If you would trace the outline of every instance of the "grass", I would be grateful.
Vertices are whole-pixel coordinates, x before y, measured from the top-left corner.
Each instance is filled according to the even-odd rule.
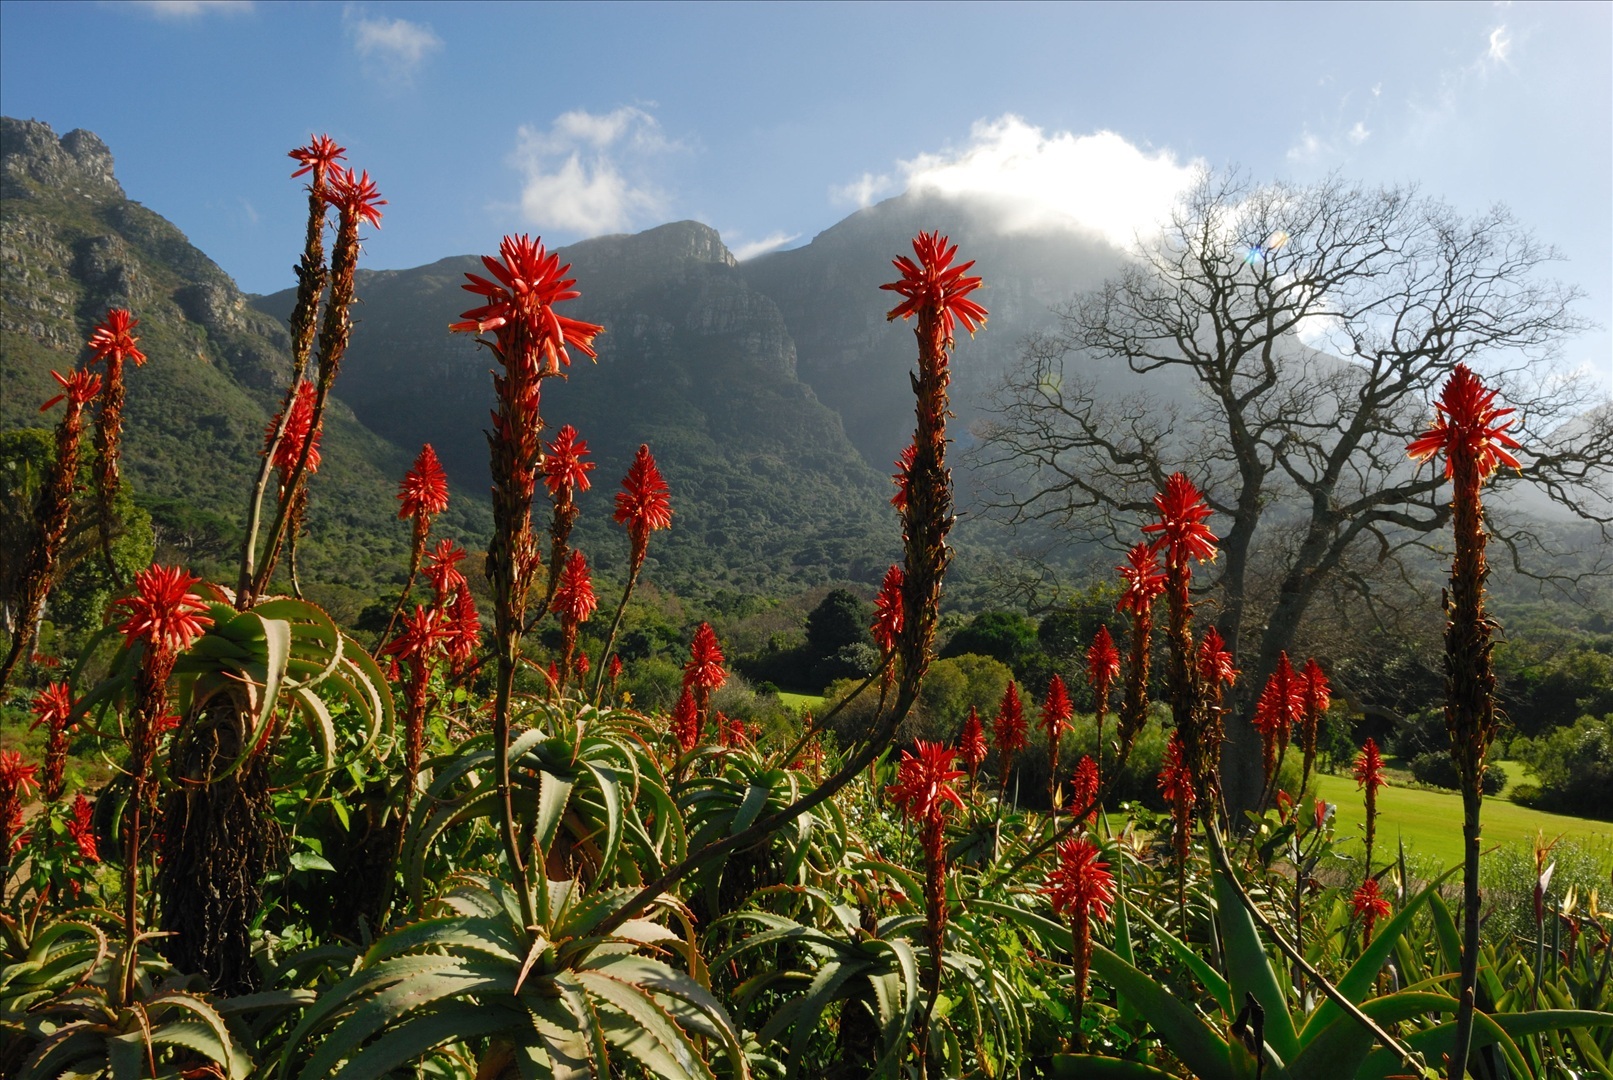
[[[1378,830],[1374,858],[1376,864],[1394,856],[1398,839],[1404,839],[1407,851],[1436,861],[1444,868],[1459,864],[1462,858],[1462,809],[1460,797],[1454,793],[1390,785],[1378,792]],[[1485,850],[1497,845],[1529,847],[1540,833],[1549,841],[1562,834],[1601,854],[1604,863],[1613,864],[1613,823],[1542,812],[1514,804],[1503,796],[1486,798],[1481,817]],[[1338,836],[1361,836],[1365,818],[1363,798],[1350,776],[1321,774],[1315,780],[1319,797],[1338,806]],[[1521,764],[1507,762],[1504,766],[1512,783],[1526,782]]]
[[[805,710],[810,710],[815,713],[821,712],[824,707],[824,697],[817,695],[803,694],[780,691],[778,695],[781,702],[789,708],[799,713]]]

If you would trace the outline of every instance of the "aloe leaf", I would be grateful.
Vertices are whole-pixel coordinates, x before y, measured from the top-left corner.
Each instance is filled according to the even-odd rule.
[[[221,1041],[213,1029],[199,1020],[187,1020],[164,1024],[152,1031],[151,1043],[180,1046],[192,1050],[225,1067],[226,1073],[230,1080],[244,1080],[251,1075],[251,1063],[244,1053],[231,1047],[228,1041]]]
[[[1194,975],[1215,1001],[1224,1016],[1233,1017],[1237,1013],[1232,1007],[1231,990],[1223,976],[1195,951],[1154,920],[1143,908],[1139,907],[1135,913],[1166,946]]]
[[[1190,1009],[1177,998],[1140,971],[1101,945],[1094,943],[1092,947],[1092,968],[1119,991],[1130,996],[1144,1017],[1178,1058],[1201,1080],[1235,1080],[1237,1075],[1232,1066],[1229,1046]]]
[[[1287,1001],[1253,919],[1220,868],[1215,867],[1213,876],[1228,976],[1233,1003],[1242,1001],[1245,994],[1252,995],[1265,1011],[1264,1030],[1266,1041],[1283,1061],[1292,1061],[1299,1053],[1299,1042]]]
[[[454,1001],[414,1016],[388,1030],[371,1044],[354,1050],[344,1064],[331,1076],[330,1080],[378,1080],[400,1067],[415,1062],[429,1051],[443,1043],[504,1033],[521,1026],[521,1017],[508,1008],[489,1003],[475,1003]]]
[[[1455,867],[1431,882],[1386,923],[1335,986],[1353,1004],[1360,1005],[1370,991],[1396,941],[1410,926],[1421,904],[1437,895],[1437,890],[1459,867]],[[1345,1015],[1343,1009],[1328,998],[1313,1013],[1305,1025],[1299,1040],[1301,1045]]]
[[[1336,1019],[1324,1029],[1308,1034],[1303,1051],[1289,1064],[1292,1075],[1308,1080],[1351,1080],[1367,1059],[1376,1041],[1374,1034],[1357,1020],[1340,1012]],[[1360,1006],[1363,1012],[1380,1025],[1401,1023],[1426,1015],[1456,1011],[1457,1002],[1449,996],[1435,993],[1405,991],[1367,1001]]]
[[[375,943],[364,956],[363,967],[372,968],[385,961],[418,948],[447,949],[454,948],[469,949],[511,963],[520,964],[523,947],[510,932],[509,924],[502,919],[455,916],[446,916],[412,923],[390,933]]]
[[[1057,1080],[1137,1080],[1174,1080],[1176,1075],[1140,1062],[1086,1055],[1059,1054],[1053,1056],[1051,1074]]]
[[[600,880],[608,880],[615,863],[623,832],[623,811],[619,778],[613,768],[584,761],[583,765],[593,777],[598,786],[601,800],[606,813],[605,842],[597,875]]]
[[[1470,1052],[1492,1046],[1499,1046],[1513,1071],[1522,1076],[1531,1075],[1512,1037],[1550,1031],[1593,1026],[1613,1026],[1613,1014],[1573,1010],[1542,1010],[1537,1012],[1493,1015],[1478,1011],[1474,1013]],[[1439,1061],[1455,1047],[1455,1021],[1407,1035],[1402,1041],[1428,1061]],[[1398,1058],[1392,1051],[1379,1048],[1370,1055],[1358,1074],[1361,1080],[1389,1080],[1405,1071]]]
[[[576,972],[577,979],[597,999],[609,1007],[601,1012],[608,1040],[662,1077],[696,1077],[702,1080],[715,1080],[712,1073],[694,1044],[665,1011],[643,989],[598,971],[585,970]],[[613,1023],[612,1011],[624,1022]]]
[[[433,973],[400,979],[372,994],[352,1008],[330,1032],[299,1075],[305,1080],[328,1077],[339,1062],[350,1057],[364,1041],[403,1022],[404,1018],[446,999],[453,999],[483,991],[503,990],[507,993],[513,989],[514,971],[506,965],[492,971],[461,962]]]
[[[1447,971],[1458,972],[1461,968],[1461,938],[1449,908],[1441,896],[1435,894],[1430,899],[1430,909],[1437,942]]]

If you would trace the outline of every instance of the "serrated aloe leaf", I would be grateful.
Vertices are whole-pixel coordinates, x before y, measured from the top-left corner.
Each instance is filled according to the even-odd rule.
[[[1265,1011],[1264,1029],[1266,1041],[1283,1061],[1290,1061],[1299,1053],[1299,1042],[1282,988],[1254,921],[1220,868],[1214,869],[1214,884],[1232,1002],[1242,1001],[1245,994],[1251,994]]]

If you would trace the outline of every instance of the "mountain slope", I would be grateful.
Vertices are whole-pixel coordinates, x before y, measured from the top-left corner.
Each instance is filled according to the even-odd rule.
[[[49,427],[54,418],[39,415],[37,406],[57,392],[50,370],[67,371],[84,357],[83,341],[109,307],[127,307],[135,314],[147,365],[128,372],[124,472],[137,501],[150,507],[169,554],[225,577],[256,470],[264,426],[289,375],[289,341],[282,324],[251,307],[230,278],[165,219],[126,197],[114,174],[112,154],[98,137],[81,130],[58,137],[43,122],[0,119],[0,427]],[[390,576],[405,557],[407,530],[396,521],[391,494],[407,462],[404,452],[367,430],[340,404],[328,421],[324,465],[312,488],[311,541],[304,546],[304,581],[361,583]],[[196,535],[198,511],[208,525]]]
[[[567,306],[567,314],[603,324],[597,366],[579,357],[565,379],[545,382],[543,412],[551,433],[564,423],[575,425],[598,460],[594,490],[581,497],[580,541],[596,565],[620,566],[625,544],[609,519],[612,492],[640,442],[650,445],[673,489],[674,528],[650,546],[657,580],[680,589],[766,591],[786,582],[799,586],[846,579],[875,582],[896,553],[896,521],[884,503],[887,481],[861,461],[836,416],[796,374],[795,344],[775,303],[749,286],[714,230],[694,222],[676,222],[637,235],[598,237],[563,250],[583,296]],[[488,475],[484,431],[492,403],[491,360],[467,335],[450,335],[446,326],[475,300],[457,287],[480,262],[465,256],[410,270],[360,274],[361,321],[343,368],[343,394],[362,422],[401,445],[432,441],[453,480],[469,486]],[[256,301],[260,310],[279,316],[289,311],[293,296],[286,291]]]

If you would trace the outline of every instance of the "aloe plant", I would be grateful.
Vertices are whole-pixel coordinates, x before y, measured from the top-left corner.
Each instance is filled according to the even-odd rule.
[[[278,1075],[306,1080],[379,1078],[447,1042],[481,1044],[479,1075],[493,1077],[611,1077],[627,1061],[665,1080],[715,1080],[716,1075],[744,1078],[750,1073],[740,1040],[722,1005],[709,990],[686,910],[673,897],[664,897],[648,915],[626,921],[609,933],[599,933],[600,923],[634,895],[631,889],[586,890],[577,882],[540,878],[529,908],[539,914],[536,926],[523,925],[522,904],[506,884],[491,878],[463,879],[433,906],[432,916],[393,931],[371,946],[353,974],[321,995],[295,1028],[277,1064]],[[680,924],[680,934],[663,923],[667,917]],[[679,955],[681,970],[662,957]]]

